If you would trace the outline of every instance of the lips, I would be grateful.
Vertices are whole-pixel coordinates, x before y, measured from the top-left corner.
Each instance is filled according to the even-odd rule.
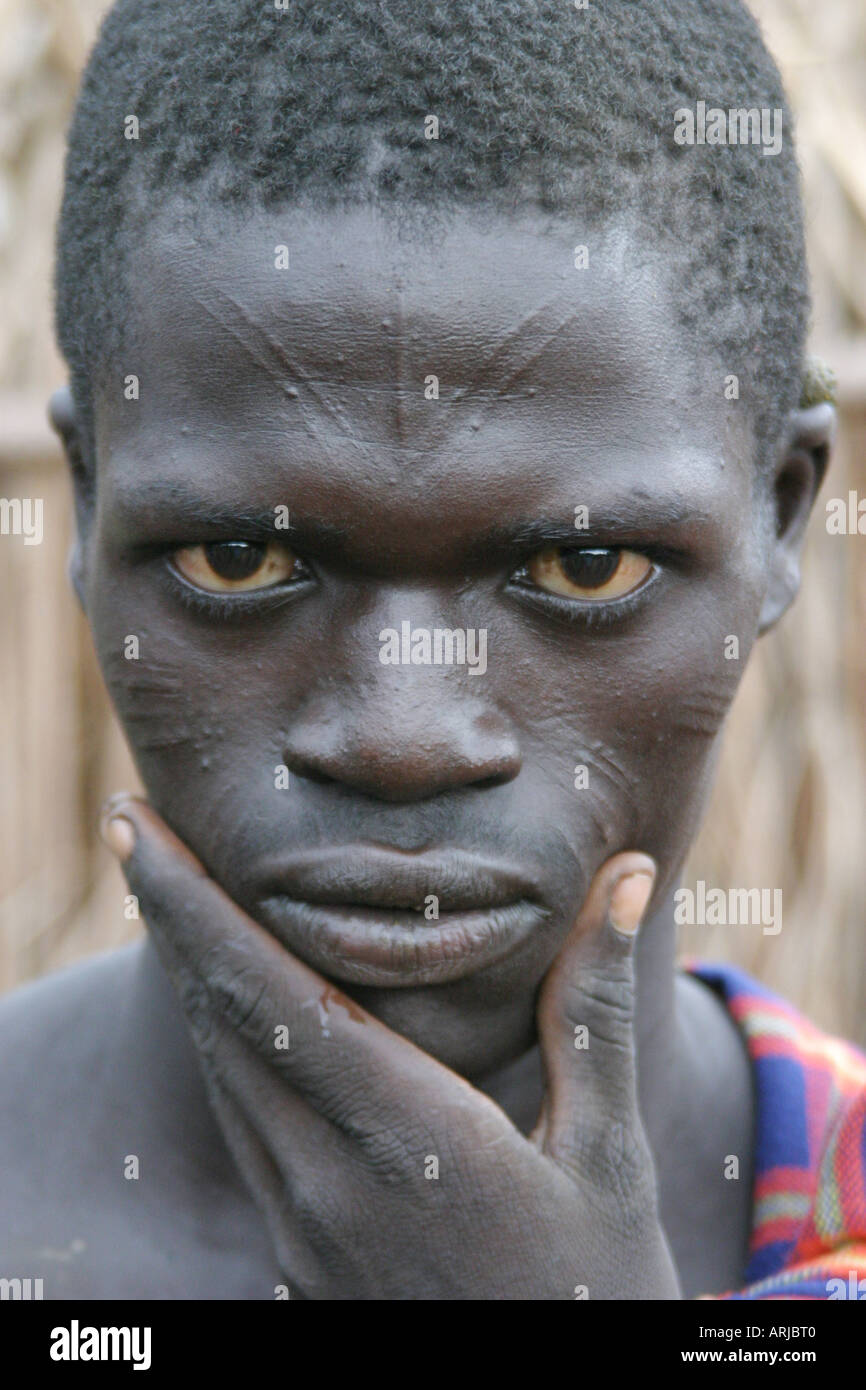
[[[547,915],[534,880],[511,866],[458,851],[410,854],[373,847],[350,846],[343,850],[322,850],[264,865],[259,902],[260,917],[281,941],[315,968],[342,982],[395,987],[449,982],[497,963],[519,947]]]

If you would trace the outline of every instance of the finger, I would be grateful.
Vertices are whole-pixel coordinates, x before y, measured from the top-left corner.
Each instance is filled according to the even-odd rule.
[[[369,1100],[391,1108],[396,1096],[416,1093],[419,1085],[433,1086],[442,1100],[442,1084],[468,1085],[408,1041],[386,1027],[286,949],[244,911],[207,874],[203,866],[146,802],[121,793],[106,805],[101,824],[102,836],[118,857],[165,966],[177,990],[200,1051],[212,1052],[225,1045],[226,1033],[238,1033],[324,1113],[337,1118],[361,1085]]]
[[[611,858],[597,873],[568,940],[544,982],[539,1004],[538,1026],[547,1084],[547,1113],[543,1144],[546,1153],[582,1176],[601,1180],[600,1169],[618,1169],[627,1160],[642,1133],[637,1104],[634,1040],[634,950],[636,935],[655,882],[655,864],[648,856],[631,851]]]
[[[291,1144],[275,1150],[269,1135],[262,1135],[260,1110],[251,1116],[250,1096],[245,1090],[242,1101],[233,1087],[212,1071],[207,1075],[208,1093],[230,1151],[252,1197],[263,1216],[270,1234],[278,1267],[288,1283],[293,1296],[315,1297],[322,1280],[321,1258],[311,1242],[310,1191],[318,1198],[324,1185],[338,1186],[340,1175],[329,1160],[328,1146],[317,1132],[310,1133],[310,1121],[316,1114],[310,1107],[300,1125],[292,1115],[287,1123],[285,1112],[286,1087],[282,1086],[278,1104],[271,1099],[270,1111],[282,1114],[284,1128],[290,1128]],[[273,1077],[273,1086],[279,1086],[279,1078]],[[245,1045],[237,1038],[237,1046]]]
[[[163,961],[175,983],[181,986],[184,1004],[192,1015],[208,1011],[214,1003],[225,1005],[219,1016],[244,1033],[246,1022],[257,1020],[256,999],[270,985],[275,995],[294,1005],[320,999],[327,981],[281,949],[273,938],[247,914],[208,875],[203,866],[146,802],[119,792],[104,808],[99,829],[107,845],[116,853]],[[196,986],[203,991],[200,1001],[196,998]]]

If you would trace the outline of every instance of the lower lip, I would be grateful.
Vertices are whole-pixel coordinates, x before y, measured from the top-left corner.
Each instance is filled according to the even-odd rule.
[[[381,908],[313,904],[280,895],[267,898],[260,907],[265,923],[276,936],[305,962],[334,980],[362,985],[400,987],[449,983],[498,963],[515,951],[540,926],[546,915],[541,907],[524,899],[508,905],[456,912],[442,912],[438,920],[427,921],[419,914]]]

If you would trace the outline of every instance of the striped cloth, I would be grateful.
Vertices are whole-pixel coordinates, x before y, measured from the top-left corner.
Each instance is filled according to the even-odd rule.
[[[866,1299],[866,1055],[851,1044],[822,1032],[787,1002],[744,973],[730,966],[687,960],[684,968],[718,991],[744,1035],[754,1069],[757,1110],[752,1232],[744,1288],[719,1296],[728,1299]]]

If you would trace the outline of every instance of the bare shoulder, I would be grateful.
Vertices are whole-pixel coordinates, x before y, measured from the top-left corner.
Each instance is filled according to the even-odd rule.
[[[88,1193],[98,1194],[100,1165],[110,1160],[104,1149],[104,1109],[112,1103],[112,1086],[105,1087],[107,1066],[132,981],[139,947],[131,946],[96,957],[18,989],[0,1000],[0,1166],[4,1179],[0,1193],[0,1277],[40,1279],[67,1287],[77,1265],[84,1264],[94,1229],[100,1224],[98,1210],[88,1211]]]
[[[0,1053],[4,1060],[0,1075],[0,1144],[28,1142],[27,1125],[47,1113],[60,1122],[67,1112],[71,1121],[80,1111],[81,1098],[74,1082],[104,1060],[129,996],[140,946],[135,945],[102,954],[17,989],[0,999]]]
[[[43,1051],[49,1056],[54,1055],[54,1042],[57,1030],[69,1026],[75,1035],[69,1040],[82,1045],[91,1031],[97,1044],[100,1031],[87,1028],[88,1017],[82,1017],[82,1012],[98,993],[109,1008],[117,998],[117,990],[130,988],[142,943],[137,942],[122,948],[101,953],[20,987],[0,997],[0,1039],[3,1043],[20,1041],[33,1051]]]
[[[259,1215],[240,1181],[205,1101],[196,1106],[177,1076],[180,1038],[164,1020],[142,1015],[138,993],[143,945],[137,944],[100,956],[14,992],[0,1002],[0,1256],[0,1297],[9,1296],[1,1280],[41,1280],[41,1298],[271,1298],[279,1278]]]
[[[28,1143],[28,1125],[45,1113],[59,1123],[67,1112],[71,1122],[80,1111],[81,1099],[76,1082],[101,1063],[113,1041],[131,989],[140,946],[136,944],[92,958],[20,988],[0,999],[0,1053],[4,1060],[0,1075],[0,1144]]]

